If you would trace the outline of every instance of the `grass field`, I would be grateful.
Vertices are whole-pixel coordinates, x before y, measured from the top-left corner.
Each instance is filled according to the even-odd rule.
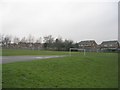
[[[0,89],[2,90],[2,64],[0,64]]]
[[[116,53],[87,53],[86,56],[83,56],[82,54],[64,57],[62,58],[57,58],[51,59],[41,60],[26,62],[18,62],[6,64],[3,64],[2,68],[3,70],[3,84],[3,88],[41,88],[39,87],[46,88],[90,88],[117,88],[118,86],[118,57]],[[20,55],[18,54],[22,55],[22,51],[18,51],[20,52],[16,54],[14,50],[13,53],[11,49],[11,53],[5,52],[7,50],[4,50],[3,55]],[[53,55],[62,54],[62,55],[67,53],[69,52],[58,52],[50,51],[52,52],[48,54],[50,55]],[[30,55],[35,54],[31,50],[31,52],[26,50]],[[44,51],[41,52],[42,55],[44,54],[42,52],[46,52]],[[44,53],[46,56],[47,54],[45,53]],[[28,55],[24,53],[23,53],[26,55]],[[40,55],[40,50],[39,53]]]
[[[7,49],[3,49],[2,52],[2,56],[16,56],[20,55],[18,56],[23,55],[68,55],[68,52],[58,51],[60,52],[56,51],[52,51],[42,50],[23,50],[17,49],[19,50]]]

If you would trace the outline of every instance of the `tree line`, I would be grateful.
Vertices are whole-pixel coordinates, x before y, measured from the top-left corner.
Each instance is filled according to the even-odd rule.
[[[35,49],[35,47],[39,47],[40,44],[42,49],[51,50],[55,50],[62,51],[60,50],[68,51],[70,47],[71,48],[78,48],[78,43],[74,43],[74,42],[73,40],[65,39],[65,40],[61,38],[63,37],[58,37],[56,38],[51,35],[43,36],[45,37],[40,37],[36,39],[35,38],[34,36],[30,35],[28,37],[24,37],[20,38],[15,36],[16,37],[14,37],[10,35],[8,35],[0,34],[0,46],[3,48],[11,48],[11,46],[18,48],[24,48],[25,44],[27,49],[28,47],[32,49]],[[24,43],[24,47],[23,45]]]

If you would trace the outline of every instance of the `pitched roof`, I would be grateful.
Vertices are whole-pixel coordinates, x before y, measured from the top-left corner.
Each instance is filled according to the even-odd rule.
[[[107,44],[118,44],[120,43],[116,40],[112,41],[104,41],[101,43],[102,45]]]
[[[81,44],[88,44],[94,43],[98,44],[94,41],[96,40],[85,40],[87,41],[82,41],[78,43]]]

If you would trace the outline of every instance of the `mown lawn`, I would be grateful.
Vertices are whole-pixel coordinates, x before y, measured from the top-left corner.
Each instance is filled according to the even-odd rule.
[[[18,49],[2,49],[2,56],[14,56],[27,55],[68,55],[68,52],[61,51],[57,52],[59,51],[54,51],[40,50],[26,50],[22,49],[24,50]]]
[[[26,62],[20,62],[5,64],[4,63],[2,67],[3,71],[2,73],[3,75],[3,80],[2,85],[3,83],[3,88],[117,88],[118,86],[118,58],[117,54],[113,53],[90,53],[85,56],[81,55],[69,56],[61,58],[57,58],[51,59],[41,60]]]
[[[2,64],[0,64],[0,89],[2,89]]]

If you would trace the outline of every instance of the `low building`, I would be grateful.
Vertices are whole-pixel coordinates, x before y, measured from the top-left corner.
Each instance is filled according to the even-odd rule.
[[[95,40],[85,40],[87,41],[83,41],[79,42],[79,48],[81,49],[85,49],[87,51],[97,51],[97,42],[96,44]]]
[[[103,41],[100,45],[100,50],[103,51],[117,51],[119,47],[120,46],[118,41],[117,40],[115,41]]]

